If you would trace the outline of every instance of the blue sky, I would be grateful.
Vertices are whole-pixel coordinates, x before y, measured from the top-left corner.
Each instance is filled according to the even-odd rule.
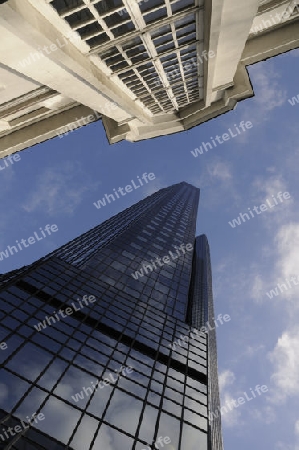
[[[223,415],[223,432],[225,448],[232,450],[248,450],[260,445],[275,450],[299,450],[299,364],[298,287],[294,286],[270,299],[266,293],[290,277],[299,275],[299,251],[298,164],[299,148],[297,143],[299,104],[292,106],[287,100],[299,94],[298,78],[299,52],[293,51],[248,68],[256,97],[240,102],[235,110],[186,132],[136,143],[121,142],[112,146],[108,144],[102,124],[98,122],[72,132],[61,139],[57,138],[20,152],[21,160],[0,171],[0,193],[2,216],[0,227],[0,252],[21,239],[26,239],[48,224],[57,224],[58,231],[0,262],[0,274],[32,262],[159,189],[184,180],[199,187],[201,191],[197,228],[197,234],[205,233],[209,239],[211,250],[215,304],[216,313],[230,314],[231,320],[218,328],[218,354],[222,404],[250,392],[257,384],[268,386],[267,392]],[[96,208],[93,203],[120,186],[124,187],[145,172],[155,174],[155,180],[100,209]],[[241,120],[253,122],[252,128],[195,158],[190,151],[239,124]],[[243,213],[286,191],[290,193],[289,199],[233,228],[227,223]]]

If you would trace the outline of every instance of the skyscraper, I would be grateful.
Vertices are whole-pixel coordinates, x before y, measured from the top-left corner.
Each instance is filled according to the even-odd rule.
[[[185,182],[160,190],[82,235],[31,265],[2,276],[1,281],[1,316],[0,339],[1,374],[0,449],[45,449],[142,450],[146,449],[187,450],[222,450],[220,417],[210,422],[209,413],[217,410],[219,403],[215,330],[208,333],[200,332],[200,327],[209,322],[214,323],[209,250],[206,236],[195,237],[195,230],[199,190]]]

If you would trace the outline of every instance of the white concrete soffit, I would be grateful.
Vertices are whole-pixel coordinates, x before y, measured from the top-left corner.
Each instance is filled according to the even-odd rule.
[[[193,56],[196,60],[196,52],[201,53],[203,45],[203,0],[170,0],[163,0],[150,7],[145,0],[139,4],[137,0],[125,0],[117,7],[107,6],[106,10],[101,10],[99,0],[82,0],[77,7],[56,11],[49,0],[27,0],[36,8],[65,36],[73,30],[74,34],[80,34],[81,38],[73,43],[83,53],[88,54],[94,66],[100,69],[104,77],[108,77],[115,86],[135,104],[139,106],[147,120],[141,120],[146,124],[164,121],[169,114],[175,119],[174,113],[183,106],[203,97],[203,76],[194,65],[194,70],[188,70],[188,75],[184,71],[183,64]],[[73,16],[80,13],[82,18],[74,24]],[[93,27],[91,32],[85,36],[87,26]],[[126,27],[125,32],[117,33],[120,27]],[[136,113],[135,118],[142,119],[141,115]],[[160,44],[161,35],[165,42]],[[151,19],[150,15],[156,15],[155,19]],[[173,45],[165,50],[168,44]],[[97,38],[100,43],[96,45]]]
[[[259,5],[259,0],[248,0],[244,1],[234,0],[224,0],[222,11],[221,23],[221,27],[217,50],[216,64],[213,82],[213,90],[218,90],[223,86],[227,86],[232,85],[238,64],[241,59],[242,54],[245,47],[253,20],[257,13]]]
[[[188,128],[218,115],[217,111],[218,109],[220,114],[229,110],[236,104],[236,99],[245,98],[252,95],[252,91],[248,77],[245,68],[242,69],[239,65],[240,59],[246,45],[249,31],[259,6],[259,0],[247,0],[245,4],[239,0],[206,0],[205,5],[205,25],[204,46],[205,52],[213,52],[217,56],[208,59],[204,64],[204,70],[205,92],[204,101],[194,103],[186,107],[181,110],[179,116],[183,120],[184,128]],[[241,81],[241,86],[235,85]],[[230,103],[231,107],[227,107]]]
[[[102,74],[86,56],[75,47],[76,40],[64,46],[63,51],[59,48],[49,54],[43,53],[43,57],[31,64],[21,64],[26,58],[30,59],[30,55],[35,54],[44,46],[49,46],[58,42],[64,43],[68,33],[51,24],[48,13],[56,14],[48,5],[40,0],[24,0],[20,2],[16,0],[10,0],[7,4],[1,5],[0,29],[1,35],[0,58],[2,63],[29,78],[49,87],[67,97],[94,110],[111,117],[118,122],[126,121],[138,115],[139,119],[147,123],[151,122],[149,115],[131,99],[110,80]],[[44,15],[31,5],[37,2],[39,11],[47,8]]]
[[[120,138],[136,140],[186,129],[230,109],[238,99],[251,95],[248,77],[239,64],[243,53],[249,33],[261,2],[256,0],[156,0],[156,6],[149,9],[147,0],[118,0],[119,7],[111,7],[115,1],[105,0],[100,3],[109,5],[103,10],[99,10],[99,0],[82,0],[77,2],[79,6],[57,12],[51,4],[51,0],[10,0],[1,7],[0,29],[2,44],[0,48],[0,59],[7,66],[74,101],[100,113],[110,119],[106,121],[113,129],[110,134],[115,142]],[[61,42],[72,39],[71,43],[49,54],[34,63],[21,67],[19,63],[43,46],[55,43],[57,39]],[[201,55],[203,51],[214,51],[216,56],[196,66],[195,71],[185,71],[184,64],[194,55]],[[125,25],[125,31],[118,34],[114,30]],[[188,4],[181,10],[179,4]],[[147,20],[151,13],[155,19]],[[159,15],[162,8],[164,16]],[[165,49],[165,41],[169,47]]]

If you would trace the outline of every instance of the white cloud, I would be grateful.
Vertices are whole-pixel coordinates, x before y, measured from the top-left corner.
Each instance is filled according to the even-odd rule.
[[[254,299],[257,303],[259,303],[264,299],[265,295],[265,282],[263,278],[262,278],[260,274],[257,274],[253,276],[253,281],[250,293],[250,297]]]
[[[213,157],[211,161],[207,164],[206,169],[202,171],[199,177],[190,177],[188,181],[192,184],[197,187],[203,188],[215,184],[219,184],[220,181],[225,186],[230,186],[230,183],[233,178],[232,176],[230,164],[222,160],[218,157]]]
[[[283,192],[287,191],[287,185],[285,181],[283,179],[281,175],[279,175],[275,174],[274,176],[270,176],[265,179],[264,177],[260,177],[258,178],[253,182],[253,186],[256,192],[256,194],[260,194],[264,195],[265,198],[271,198],[271,195],[275,195],[279,192],[281,191]]]
[[[223,204],[223,196],[227,197],[232,202],[240,201],[240,194],[235,188],[234,179],[231,166],[230,164],[218,157],[212,157],[205,169],[200,174],[198,177],[191,176],[188,181],[195,186],[200,188],[202,193],[205,192],[205,207],[214,210],[219,204]],[[224,196],[219,195],[219,188],[223,195]],[[207,189],[212,187],[214,189]]]
[[[299,242],[299,223],[293,222],[282,226],[278,232],[275,240],[280,258],[278,264],[279,272],[283,278],[293,276],[299,275],[299,254],[298,250]]]
[[[251,68],[254,80],[254,90],[256,93],[256,100],[258,105],[259,117],[260,118],[265,121],[267,118],[264,113],[271,110],[284,104],[287,98],[287,93],[285,89],[281,89],[279,82],[279,76],[274,70],[269,63],[263,63],[263,62]],[[256,116],[255,121],[256,123]]]
[[[292,331],[285,331],[279,339],[273,351],[268,354],[268,357],[273,366],[274,370],[271,379],[274,385],[274,389],[271,389],[272,394],[269,400],[274,403],[284,402],[288,397],[299,396],[299,330],[297,329]]]
[[[298,252],[299,242],[299,223],[293,222],[279,226],[273,240],[273,244],[263,255],[265,262],[255,269],[255,273],[251,275],[252,284],[249,288],[249,296],[258,304],[265,302],[271,302],[271,304],[281,308],[283,303],[283,310],[281,313],[287,315],[290,325],[297,323],[296,311],[299,311],[298,297],[299,287],[298,281],[299,273],[299,256]],[[273,261],[272,270],[270,270],[272,260]]]
[[[280,441],[278,441],[275,446],[277,450],[299,450],[299,446],[294,446],[292,443],[291,445],[284,443]]]
[[[219,374],[219,388],[221,392],[228,386],[234,383],[235,379],[235,376],[233,372],[229,370],[225,370]]]
[[[88,175],[81,170],[79,164],[70,161],[61,166],[53,166],[44,170],[38,178],[36,186],[33,193],[29,195],[29,198],[24,202],[23,207],[27,212],[32,212],[41,209],[50,215],[56,215],[58,212],[63,213],[72,214],[77,206],[82,202],[85,192],[96,189],[100,183],[90,183],[88,180]]]
[[[222,412],[221,418],[223,425],[229,427],[233,427],[237,425],[239,426],[240,424],[240,419],[241,413],[237,408],[233,407],[233,401],[237,399],[233,398],[227,391],[222,397],[221,405],[223,413]]]
[[[258,344],[260,345],[252,346],[248,345],[245,350],[244,355],[246,355],[246,357],[252,357],[256,355],[260,351],[265,349],[265,346],[262,344]]]
[[[267,172],[273,173],[276,172],[276,168],[274,166],[270,166],[266,168]]]
[[[277,442],[276,447],[277,450],[299,450],[299,420],[297,420],[294,425],[295,442],[291,444],[287,444],[281,441]]]
[[[258,303],[269,300],[266,294],[266,292],[276,288],[278,283],[284,283],[292,277],[299,277],[299,255],[298,251],[299,241],[299,226],[297,209],[294,208],[294,201],[291,190],[281,175],[270,175],[265,178],[260,177],[254,180],[253,185],[253,205],[259,205],[265,203],[267,198],[273,205],[272,195],[276,196],[278,192],[285,192],[289,191],[291,198],[281,202],[277,200],[279,204],[263,213],[260,219],[269,232],[273,237],[272,245],[268,244],[262,248],[263,265],[256,266],[252,278],[252,284],[250,290],[250,297],[254,299]],[[298,291],[298,287],[293,285],[269,301],[273,302],[280,302],[288,300],[284,312],[288,312],[293,316],[294,308],[299,309],[299,305],[297,301]],[[267,262],[272,265],[275,260],[273,269],[268,273]]]
[[[221,394],[221,418],[223,425],[228,427],[232,427],[238,424],[239,425],[240,412],[235,408],[233,403],[235,399],[233,397],[228,388],[229,386],[233,385],[236,379],[234,373],[230,370],[225,370],[219,374],[219,387]]]
[[[253,419],[257,420],[261,423],[262,422],[267,424],[268,425],[275,422],[276,418],[276,416],[275,412],[271,406],[267,406],[263,407],[259,407],[258,409],[256,408],[249,410],[249,412],[253,418]]]
[[[282,194],[288,191],[288,187],[282,176],[277,174],[266,177],[268,178],[260,177],[254,180],[253,184],[253,188],[255,207],[265,203],[268,208],[261,216],[269,228],[277,227],[277,225],[286,221],[286,213],[290,212],[293,205],[293,199],[291,193],[289,193],[290,197],[291,198],[285,199]],[[273,221],[273,215],[275,215],[275,221]],[[280,192],[280,198],[277,196]]]
[[[217,161],[216,163],[212,165],[208,165],[208,172],[212,178],[215,177],[215,178],[221,180],[219,181],[224,181],[231,180],[232,178],[231,170],[228,163],[220,161]]]
[[[263,356],[265,353],[265,345],[261,344],[257,344],[255,345],[247,345],[244,351],[241,352],[236,354],[233,359],[230,359],[230,362],[240,366],[241,362],[241,359],[245,359],[247,362],[249,358],[255,358],[255,360],[263,358]]]
[[[143,192],[143,198],[144,198],[151,195],[161,189],[165,187],[161,181],[157,178],[154,179],[154,180],[145,185],[142,192]]]
[[[250,67],[249,71],[251,80],[254,80],[253,84],[253,88],[255,95],[255,99],[249,99],[242,109],[243,113],[239,118],[245,121],[250,120],[253,124],[253,130],[271,119],[271,115],[269,114],[272,110],[285,104],[287,97],[287,93],[286,89],[282,89],[280,83],[280,77],[274,69],[274,63],[268,62],[260,62],[260,63]],[[243,133],[243,138],[249,134]]]

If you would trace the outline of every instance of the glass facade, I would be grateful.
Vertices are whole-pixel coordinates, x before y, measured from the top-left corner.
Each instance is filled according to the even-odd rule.
[[[216,342],[208,335],[193,331],[200,326],[197,313],[203,304],[205,319],[211,313],[212,303],[209,259],[205,252],[204,271],[197,270],[195,261],[201,259],[203,250],[208,251],[206,237],[195,240],[195,227],[199,190],[186,183],[180,183],[155,193],[29,266],[2,276],[0,297],[1,305],[0,343],[5,343],[5,349],[0,350],[0,449],[73,449],[138,450],[163,448],[167,450],[221,450],[221,424],[209,424],[208,415],[211,402],[219,402],[217,375]],[[207,276],[206,288],[199,293],[194,277]]]
[[[208,400],[209,418],[213,417],[213,420],[209,420],[209,431],[208,435],[209,443],[209,449],[216,450],[222,450],[223,446],[221,428],[221,415],[217,414],[217,417],[213,416],[220,405],[219,397],[218,374],[217,356],[216,333],[216,327],[214,321],[214,309],[212,287],[212,276],[209,245],[206,235],[202,235],[196,238],[195,249],[193,259],[192,278],[190,288],[188,323],[195,328],[199,328],[208,323],[210,325],[207,337],[208,361]]]

